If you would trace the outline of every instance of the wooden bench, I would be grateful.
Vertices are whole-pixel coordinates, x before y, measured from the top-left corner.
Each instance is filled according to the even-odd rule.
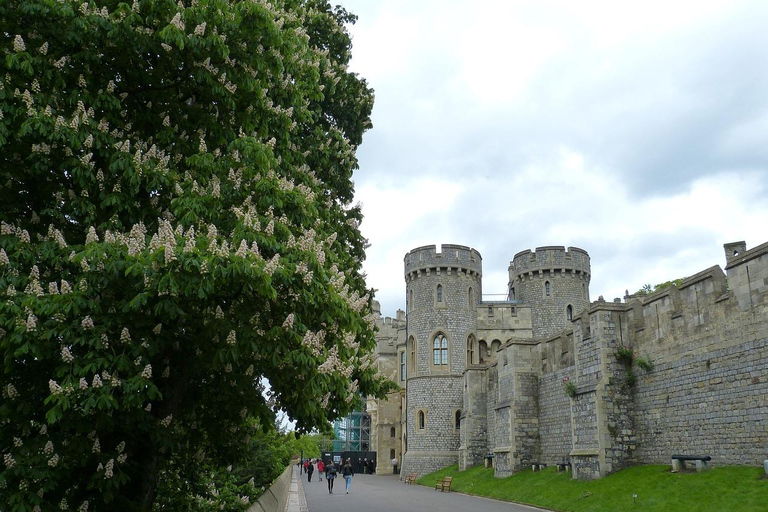
[[[532,463],[531,464],[533,473],[534,472],[539,471],[543,471],[546,467],[546,463],[534,462]]]
[[[412,474],[406,476],[404,483],[411,485],[415,485],[417,475],[416,473],[412,473]]]
[[[439,489],[443,492],[451,492],[452,477],[446,477],[441,480],[437,480],[435,486],[435,490]]]
[[[672,472],[678,472],[684,469],[686,460],[695,462],[695,467],[697,472],[701,472],[707,470],[707,462],[711,461],[711,456],[689,455],[672,455]]]
[[[562,472],[560,471],[566,472],[570,470],[571,466],[569,462],[560,462],[556,463],[558,473],[559,472]]]

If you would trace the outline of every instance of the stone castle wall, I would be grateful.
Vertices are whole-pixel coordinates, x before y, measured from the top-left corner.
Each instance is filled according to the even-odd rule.
[[[574,478],[595,479],[637,463],[668,463],[673,452],[712,455],[712,465],[761,464],[768,444],[768,312],[768,243],[749,249],[741,242],[725,245],[727,278],[719,266],[711,267],[671,287],[648,296],[627,296],[624,302],[594,302],[575,312],[565,330],[531,338],[522,318],[546,331],[536,298],[544,281],[551,278],[552,293],[558,293],[557,280],[588,284],[589,259],[582,250],[570,249],[572,265],[562,270],[546,270],[552,259],[565,254],[564,248],[542,248],[517,254],[509,269],[515,277],[516,300],[495,307],[515,307],[517,316],[491,317],[481,304],[472,318],[468,314],[467,287],[480,278],[481,267],[434,271],[433,260],[445,261],[430,246],[410,253],[406,258],[406,280],[416,307],[409,315],[408,333],[418,336],[422,346],[440,325],[460,341],[451,345],[451,371],[441,373],[430,366],[430,346],[419,347],[419,376],[408,380],[407,401],[408,449],[402,470],[422,474],[458,461],[462,469],[481,462],[483,452],[494,454],[495,476],[505,476],[539,461],[550,465],[570,459]],[[470,335],[501,340],[501,345],[484,364],[466,367],[465,340]],[[426,408],[447,419],[432,432],[413,432],[415,407]],[[458,299],[443,309],[423,298],[434,289],[436,275]],[[456,260],[477,264],[480,255],[463,246],[442,246]],[[456,407],[461,410],[461,432],[453,432]],[[637,364],[638,357],[653,364],[648,371]],[[635,362],[629,366],[621,354],[634,353]],[[572,397],[565,393],[565,382],[572,384]],[[537,291],[525,288],[526,279]],[[580,294],[578,287],[567,293]]]
[[[637,301],[630,315],[637,315],[641,307],[643,322],[635,325],[634,346],[640,355],[654,361],[653,371],[640,376],[635,393],[636,427],[638,440],[637,457],[644,463],[667,462],[671,452],[705,453],[713,456],[712,464],[759,464],[765,459],[768,435],[765,425],[768,420],[768,243],[749,251],[742,246],[739,256],[728,255],[728,283],[719,267],[713,267],[687,279],[677,288]]]

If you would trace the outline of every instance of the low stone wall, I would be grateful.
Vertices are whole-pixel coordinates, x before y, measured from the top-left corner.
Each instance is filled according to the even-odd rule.
[[[292,472],[295,465],[291,463],[281,475],[248,510],[248,512],[284,512],[288,499],[290,488]]]

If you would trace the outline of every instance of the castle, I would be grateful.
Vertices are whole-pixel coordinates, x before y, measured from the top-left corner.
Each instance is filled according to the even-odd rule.
[[[371,418],[371,449],[377,452],[378,473],[392,473],[392,457],[399,460],[402,474],[424,474],[457,462],[462,469],[489,462],[499,478],[538,464],[568,463],[576,479],[595,479],[635,464],[668,464],[673,453],[711,455],[713,465],[761,465],[768,451],[768,242],[749,250],[744,242],[725,244],[726,271],[715,265],[651,295],[630,295],[612,302],[589,300],[590,258],[584,249],[550,246],[519,252],[510,263],[507,301],[482,301],[482,257],[474,248],[456,245],[418,247],[405,255],[406,311],[398,311],[395,318],[382,318],[379,310],[377,355],[380,369],[402,387],[385,400],[369,399],[366,406]]]

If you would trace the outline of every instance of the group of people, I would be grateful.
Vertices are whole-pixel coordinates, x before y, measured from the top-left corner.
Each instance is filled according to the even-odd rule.
[[[339,471],[345,480],[346,493],[349,494],[354,473],[350,459],[348,457],[343,465],[337,466],[330,458],[327,463],[320,459],[308,459],[303,461],[299,461],[299,465],[307,475],[307,481],[311,482],[312,477],[316,467],[321,482],[324,474],[328,485],[329,494],[333,494],[334,482]]]
[[[374,474],[375,465],[373,459],[367,459],[369,458],[362,459],[358,458],[357,466],[358,468],[358,473],[366,474]]]

